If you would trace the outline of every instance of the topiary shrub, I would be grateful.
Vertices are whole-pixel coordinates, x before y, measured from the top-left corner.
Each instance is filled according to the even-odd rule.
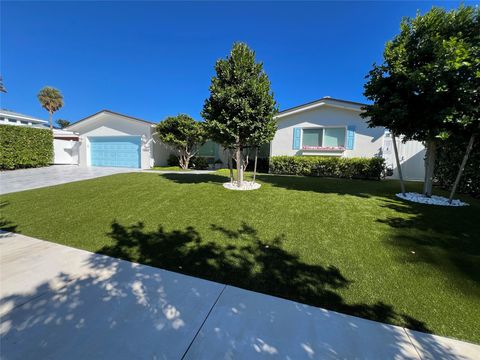
[[[168,157],[167,161],[167,165],[170,166],[179,166],[179,161],[178,156],[174,155],[175,154],[170,154]]]
[[[53,149],[53,132],[47,129],[42,129],[22,126],[6,125],[0,125],[0,169],[4,170],[9,169],[26,168],[47,166],[52,163],[54,154]]]
[[[435,180],[437,184],[446,189],[450,190],[457,175],[458,170],[466,149],[468,140],[465,140],[452,137],[444,141],[438,149],[435,170]],[[477,139],[471,152],[458,187],[456,192],[469,194],[476,197],[480,197],[480,139]]]
[[[191,160],[191,168],[193,168],[197,170],[204,170],[209,168],[209,164],[207,158],[203,157],[193,157]]]
[[[336,157],[314,156],[275,156],[270,159],[269,165],[270,173],[277,174],[310,176],[325,177],[369,179],[374,179],[379,180],[383,176],[385,169],[385,162],[383,158],[348,158]]]

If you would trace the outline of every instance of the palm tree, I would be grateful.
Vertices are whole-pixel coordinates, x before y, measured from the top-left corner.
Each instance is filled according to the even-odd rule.
[[[49,112],[50,118],[50,129],[53,129],[52,119],[53,113],[59,110],[63,105],[63,97],[60,92],[60,91],[54,88],[47,86],[40,90],[38,94],[38,99],[42,107]]]

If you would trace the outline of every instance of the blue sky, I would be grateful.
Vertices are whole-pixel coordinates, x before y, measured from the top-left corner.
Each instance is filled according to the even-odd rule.
[[[186,112],[198,120],[214,72],[213,67],[216,60],[227,55],[234,41],[244,41],[256,51],[257,59],[263,62],[281,110],[326,96],[356,101],[365,101],[362,94],[364,79],[373,62],[380,62],[385,42],[397,33],[402,16],[414,16],[417,9],[424,13],[434,4],[448,8],[457,7],[460,2],[253,2],[175,2],[1,2],[1,70],[8,93],[1,97],[1,107],[43,118],[49,117],[39,104],[36,95],[43,86],[48,85],[61,89],[66,105],[53,117],[76,121],[104,108],[157,122],[170,115]]]

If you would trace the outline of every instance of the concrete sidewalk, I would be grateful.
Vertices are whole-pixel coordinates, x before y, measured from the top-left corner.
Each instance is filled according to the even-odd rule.
[[[403,328],[375,322],[204,280],[84,251],[16,234],[0,234],[0,271],[1,359],[8,359],[83,359],[87,358],[118,359],[144,358],[153,359],[250,359],[254,358],[313,359],[480,359],[480,346],[455,340],[408,330]]]

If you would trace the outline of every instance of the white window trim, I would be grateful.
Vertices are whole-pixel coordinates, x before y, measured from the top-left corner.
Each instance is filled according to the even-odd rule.
[[[347,126],[343,125],[329,125],[327,126],[317,126],[303,127],[301,128],[300,145],[300,149],[303,151],[342,151],[342,152],[346,150],[347,132]],[[336,129],[343,128],[344,130],[344,145],[337,147],[324,147],[323,145],[325,134],[325,129],[329,129],[327,128],[332,128]],[[316,130],[318,129],[322,129],[322,146],[318,147],[314,147],[304,148],[303,142],[304,138],[303,137],[304,130]]]

